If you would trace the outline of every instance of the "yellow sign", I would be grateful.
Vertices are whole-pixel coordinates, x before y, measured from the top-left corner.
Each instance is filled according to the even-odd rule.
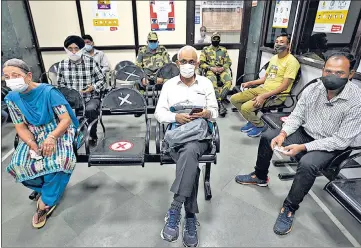
[[[110,27],[119,26],[118,19],[93,19],[93,26],[108,26]]]
[[[314,27],[313,30],[314,32],[333,33],[342,33],[347,17],[350,4],[351,1],[336,1],[320,1],[319,3],[318,10],[316,14]]]

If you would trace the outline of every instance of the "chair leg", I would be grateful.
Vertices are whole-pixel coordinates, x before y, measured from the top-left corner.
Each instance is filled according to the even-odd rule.
[[[272,160],[273,165],[276,167],[284,167],[286,163],[287,164],[290,166],[297,166],[298,164],[299,163],[295,161],[285,160]]]
[[[293,173],[279,173],[278,175],[279,179],[283,181],[285,180],[289,180],[294,179],[294,178],[296,174],[297,173],[291,172]]]
[[[205,200],[210,200],[212,197],[210,182],[211,165],[211,163],[206,163],[205,167],[206,167],[204,171],[204,184]]]

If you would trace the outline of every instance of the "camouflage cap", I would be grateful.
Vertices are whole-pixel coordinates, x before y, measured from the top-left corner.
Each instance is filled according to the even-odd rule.
[[[221,37],[219,33],[218,32],[214,32],[211,37],[211,39],[218,37],[220,40]]]
[[[157,41],[158,40],[158,36],[157,33],[152,31],[153,32],[149,32],[148,36],[148,40],[153,41]]]

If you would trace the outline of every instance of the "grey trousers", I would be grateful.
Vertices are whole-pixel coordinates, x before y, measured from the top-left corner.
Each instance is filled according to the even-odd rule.
[[[197,141],[188,143],[172,152],[171,151],[171,156],[176,162],[176,176],[174,181],[171,187],[171,192],[185,197],[186,199],[184,204],[186,212],[193,213],[199,213],[197,199],[200,171],[198,161],[199,157],[203,155],[205,151],[209,148],[209,141],[203,141],[201,142]]]

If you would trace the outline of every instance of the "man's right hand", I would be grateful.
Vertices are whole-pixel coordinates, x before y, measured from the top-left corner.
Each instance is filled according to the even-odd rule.
[[[251,86],[250,82],[245,82],[247,83],[243,83],[240,85],[244,88],[247,88]]]
[[[180,114],[176,114],[175,118],[177,123],[183,124],[187,123],[191,121],[191,119],[189,115],[184,113],[178,113]]]
[[[214,73],[218,73],[218,68],[216,67],[211,67],[210,70]]]
[[[275,146],[282,147],[282,145],[284,142],[286,138],[286,136],[282,133],[280,133],[280,134],[273,139],[272,138],[271,145],[272,150],[273,150]]]

